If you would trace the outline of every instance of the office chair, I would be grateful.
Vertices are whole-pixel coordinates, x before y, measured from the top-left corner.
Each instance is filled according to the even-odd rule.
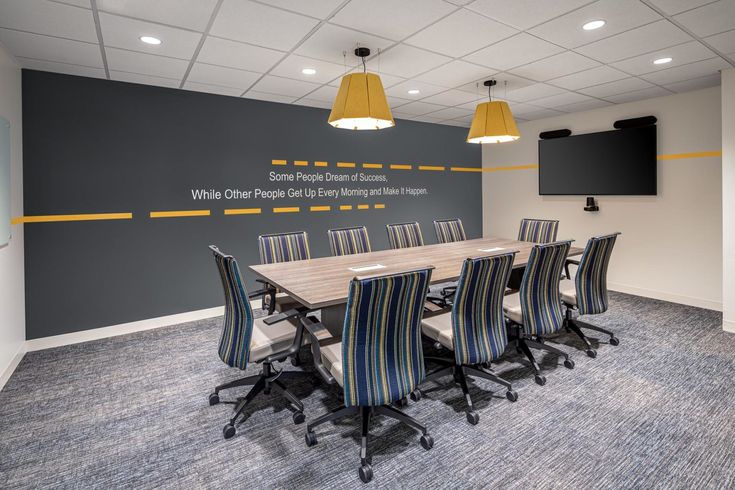
[[[564,322],[559,286],[562,271],[572,240],[540,245],[536,245],[532,248],[520,287],[519,293],[505,296],[503,308],[513,333],[517,348],[526,355],[534,370],[536,384],[543,385],[547,382],[529,347],[554,353],[565,358],[564,366],[570,369],[574,369],[574,363],[569,354],[548,344],[544,336],[558,332]]]
[[[518,241],[523,241],[544,244],[556,241],[559,221],[555,220],[531,219],[525,218],[521,220],[518,237]]]
[[[438,243],[450,243],[460,241],[464,241],[467,239],[463,225],[462,220],[458,218],[454,219],[440,220],[434,220],[434,225]]]
[[[328,230],[328,235],[331,252],[333,256],[339,256],[371,252],[371,248],[366,226],[358,226],[356,227],[348,227]]]
[[[561,299],[565,306],[565,316],[564,325],[579,336],[586,345],[586,352],[589,357],[596,357],[596,352],[580,328],[585,328],[603,333],[610,336],[610,344],[614,346],[619,345],[619,341],[611,331],[572,318],[572,310],[576,309],[580,315],[591,315],[604,313],[608,308],[607,271],[612,251],[617,237],[621,233],[617,232],[612,234],[590,238],[586,246],[582,256],[580,260],[567,259],[565,266],[567,279],[563,280],[560,285]],[[572,281],[569,269],[569,265],[577,265],[577,271]]]
[[[223,286],[225,298],[225,310],[223,330],[219,344],[219,357],[230,366],[245,370],[250,362],[263,365],[260,374],[239,379],[216,387],[214,391],[209,397],[209,405],[220,404],[219,392],[223,390],[243,386],[253,386],[247,395],[236,402],[235,414],[223,428],[223,435],[226,440],[236,435],[238,420],[246,408],[259,393],[269,394],[273,389],[289,403],[292,410],[294,424],[304,423],[303,404],[286,387],[282,381],[306,375],[308,373],[289,371],[278,371],[273,366],[273,362],[283,362],[289,357],[297,354],[303,340],[303,327],[299,322],[283,321],[266,326],[262,318],[254,319],[249,299],[266,293],[265,289],[248,295],[235,258],[220,251],[215,245],[209,247],[213,253]],[[241,423],[247,418],[243,416]]]
[[[268,264],[310,259],[310,253],[307,233],[303,231],[261,235],[258,238],[259,252],[261,264]],[[271,315],[277,310],[280,312],[293,311],[299,309],[300,303],[284,293],[280,293],[275,287],[260,279],[255,280],[260,283],[268,290],[268,295],[263,297],[262,307]]]
[[[424,318],[422,328],[423,334],[454,353],[454,359],[427,357],[427,359],[436,362],[444,366],[426,375],[425,381],[433,381],[450,373],[462,389],[467,404],[466,417],[470,424],[475,425],[479,420],[479,415],[474,410],[467,383],[467,376],[481,377],[502,385],[506,388],[506,397],[515,403],[518,395],[512,389],[511,383],[499,377],[486,369],[490,362],[499,358],[505,350],[508,341],[503,310],[503,299],[516,251],[504,254],[465,260],[458,283],[457,291],[451,312]],[[410,396],[415,400],[419,397],[421,392],[417,390]]]
[[[425,245],[423,239],[419,223],[417,222],[404,223],[390,224],[386,225],[387,232],[391,249],[400,249],[421,246]]]
[[[432,268],[427,268],[388,275],[366,278],[354,278],[350,283],[342,338],[340,342],[320,346],[318,339],[325,328],[313,317],[305,317],[302,322],[311,339],[311,347],[317,370],[329,384],[338,383],[343,389],[343,404],[334,410],[309,422],[305,436],[307,446],[318,444],[314,427],[348,416],[359,416],[361,423],[360,477],[363,482],[371,481],[373,474],[368,448],[369,424],[372,416],[384,415],[405,424],[421,433],[420,444],[427,450],[433,448],[433,439],[423,425],[391,405],[404,399],[414,391],[425,375],[421,338],[421,321]]]

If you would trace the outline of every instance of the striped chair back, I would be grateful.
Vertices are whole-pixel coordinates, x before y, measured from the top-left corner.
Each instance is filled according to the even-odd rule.
[[[267,264],[310,259],[310,254],[308,242],[308,237],[305,231],[263,235],[259,236],[259,249],[261,264]]]
[[[339,256],[371,252],[371,248],[367,230],[365,226],[359,226],[357,227],[351,227],[336,229],[332,229],[328,230],[329,241],[331,252],[333,256]]]
[[[515,252],[487,257],[469,258],[464,261],[452,309],[452,320],[455,360],[458,365],[473,365],[494,360],[501,356],[508,342],[503,311],[503,299],[512,268]]]
[[[518,241],[523,241],[544,244],[556,241],[559,220],[553,220],[529,219],[524,218],[521,222],[519,230]]]
[[[435,220],[434,225],[438,243],[448,243],[466,240],[466,235],[463,226],[462,220],[458,218],[454,219],[442,220]]]
[[[223,329],[219,345],[219,356],[228,366],[246,369],[249,359],[251,339],[253,327],[253,314],[246,289],[241,277],[236,258],[224,254],[214,245],[208,247],[212,250],[222,283],[225,299],[225,312]]]
[[[408,223],[388,224],[386,226],[390,245],[392,249],[400,249],[425,245],[423,239],[419,223],[417,222],[410,222]]]
[[[621,233],[615,233],[608,235],[590,238],[585,248],[576,273],[575,281],[577,300],[577,305],[580,315],[604,313],[608,308],[607,271],[610,258],[617,236]]]
[[[350,283],[342,341],[344,402],[346,406],[376,406],[389,404],[407,396],[423,381],[425,374],[421,335],[421,325],[423,310],[431,275],[431,268],[363,279],[355,278]]]
[[[563,322],[562,303],[560,298],[559,285],[564,265],[572,241],[563,241],[533,246],[528,260],[519,291],[524,327],[527,333],[531,335],[545,335],[557,332]]]

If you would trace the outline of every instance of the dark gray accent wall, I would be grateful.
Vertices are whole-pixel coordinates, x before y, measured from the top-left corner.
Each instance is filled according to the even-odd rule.
[[[307,230],[313,257],[330,255],[325,231],[331,227],[367,225],[374,250],[388,248],[385,223],[418,220],[428,243],[435,243],[432,219],[461,217],[471,238],[482,236],[480,173],[359,169],[362,163],[480,166],[480,146],[467,144],[465,128],[397,120],[397,127],[379,131],[350,131],[334,129],[326,123],[326,110],[133,84],[23,70],[24,212],[26,216],[65,214],[133,212],[132,220],[29,223],[25,227],[27,338],[32,339],[222,305],[222,291],[207,245],[214,244],[238,258],[249,284],[253,284],[245,266],[258,262],[257,236],[262,233]],[[391,187],[425,188],[429,195],[326,199],[290,198],[275,200],[192,200],[191,189],[335,189],[345,186],[362,188]],[[314,173],[385,174],[388,183],[270,183],[270,171],[289,174],[301,171]],[[211,209],[211,216],[151,219],[150,211]],[[261,207],[260,215],[225,216],[223,209]],[[327,169],[292,167],[293,160],[330,162]],[[337,211],[339,204],[371,204],[371,210]],[[273,214],[272,207],[301,206],[298,214]],[[309,212],[311,205],[332,205],[331,212]],[[336,169],[337,161],[357,163],[357,169]],[[272,167],[272,159],[288,160],[288,167]],[[375,203],[385,204],[386,209],[373,209]]]

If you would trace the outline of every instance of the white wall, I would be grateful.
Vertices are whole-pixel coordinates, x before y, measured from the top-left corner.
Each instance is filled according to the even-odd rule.
[[[23,227],[15,224],[12,228],[12,237],[9,245],[0,248],[0,389],[4,384],[7,378],[24,353],[25,333],[24,268],[24,256]],[[21,71],[19,66],[0,44],[0,115],[11,123],[11,209],[13,217],[23,216],[22,166]]]
[[[522,217],[560,219],[559,239],[576,239],[576,245],[583,247],[590,236],[613,231],[622,232],[613,255],[609,272],[610,289],[714,309],[722,309],[722,189],[721,157],[662,160],[658,161],[658,195],[649,197],[604,196],[597,199],[601,209],[598,213],[583,212],[584,196],[538,196],[538,171],[534,169],[483,172],[484,235],[489,236],[515,237]],[[623,104],[519,124],[521,139],[517,142],[483,146],[483,167],[538,164],[537,144],[539,131],[568,128],[575,134],[612,129],[614,120],[649,115],[658,117],[658,155],[721,150],[721,110],[720,87]]]
[[[723,328],[728,331],[735,332],[735,69],[730,69],[722,72],[722,144],[723,148],[722,169],[723,218]]]

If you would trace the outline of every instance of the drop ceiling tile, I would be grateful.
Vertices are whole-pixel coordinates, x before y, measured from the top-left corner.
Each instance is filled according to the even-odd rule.
[[[153,77],[160,77],[181,80],[189,64],[188,61],[117,49],[118,48],[105,48],[109,69],[112,70],[145,75]]]
[[[462,118],[463,117],[470,117],[473,115],[473,111],[468,110],[454,107],[449,107],[444,109],[443,109],[427,114],[427,116],[437,118],[441,120]]]
[[[303,98],[298,100],[293,103],[294,105],[298,105],[318,108],[323,109],[327,109],[331,110],[332,106],[331,102],[326,102],[307,98]]]
[[[318,88],[318,84],[269,75],[267,75],[251,88],[255,91],[293,97],[297,98],[302,97]]]
[[[265,101],[281,103],[293,103],[296,99],[295,97],[261,92],[250,90],[242,97],[246,98]]]
[[[610,63],[679,44],[693,40],[690,36],[667,20],[662,20],[633,30],[580,47],[575,51],[605,63]]]
[[[511,102],[508,103],[514,116],[523,116],[525,119],[525,114],[536,112],[543,109],[542,107],[526,104]]]
[[[524,30],[566,13],[587,4],[591,0],[559,0],[549,1],[527,0],[475,0],[467,8],[504,23]]]
[[[532,80],[516,76],[509,73],[499,73],[488,77],[484,77],[467,84],[457,87],[458,90],[466,91],[479,96],[479,95],[486,96],[489,90],[483,85],[486,80],[491,79],[498,81],[493,93],[504,98],[506,93],[525,87],[532,85],[537,83]]]
[[[646,89],[634,91],[607,97],[605,99],[614,103],[623,103],[663,96],[670,95],[673,93],[661,87],[654,86]]]
[[[732,55],[735,51],[735,30],[725,32],[703,39],[715,48],[724,53],[728,55]]]
[[[51,0],[56,2],[57,3],[61,3],[71,5],[73,5],[85,8],[91,9],[91,0]]]
[[[649,7],[638,0],[600,0],[529,30],[529,32],[553,43],[569,48],[575,48],[628,30],[663,18]],[[583,30],[582,26],[587,22],[599,19],[605,20],[606,24],[601,28],[590,31]]]
[[[193,91],[222,95],[237,97],[241,96],[243,91],[242,89],[202,83],[188,81],[184,84],[183,89]]]
[[[328,61],[349,66],[354,66],[360,60],[353,54],[357,45],[369,47],[373,54],[395,43],[388,40],[342,27],[330,24],[324,24],[293,52],[293,53],[309,57]]]
[[[309,94],[309,99],[324,102],[328,102],[331,104],[335,99],[338,92],[338,88],[328,85],[323,85],[323,86],[314,91]]]
[[[327,83],[343,75],[345,70],[343,65],[336,64],[325,61],[304,57],[297,55],[291,54],[269,72],[274,75],[303,80],[308,82],[321,83]],[[316,70],[316,74],[312,75],[304,75],[301,71],[305,68],[311,68]]]
[[[98,42],[94,21],[91,10],[76,7],[44,0],[0,0],[0,26],[16,30],[94,43]]]
[[[721,78],[720,74],[707,76],[666,85],[663,87],[678,93],[718,86],[721,84]]]
[[[260,0],[264,3],[270,5],[321,19],[325,19],[339,6],[343,3],[343,0],[310,0],[306,1],[302,0]]]
[[[94,78],[107,78],[103,68],[95,68],[70,64],[36,60],[27,58],[16,57],[23,68],[28,69],[73,75]]]
[[[465,57],[466,60],[485,66],[501,70],[505,70],[532,62],[564,51],[565,49],[526,33],[520,33],[509,38],[482,49]]]
[[[575,90],[591,86],[627,78],[628,75],[619,70],[604,65],[592,69],[551,80],[547,83],[570,90]]]
[[[471,123],[463,120],[445,120],[447,121],[443,121],[439,124],[466,128],[470,128]]]
[[[261,74],[253,72],[205,64],[197,62],[193,66],[187,78],[187,81],[241,89],[239,96],[244,90],[249,88],[252,84],[260,78]]]
[[[245,0],[225,0],[210,30],[211,35],[249,43],[264,47],[283,50],[290,50],[318,24],[318,20]]]
[[[91,67],[103,68],[103,64],[99,46],[95,44],[56,38],[4,29],[0,29],[0,42],[15,56],[39,60],[72,64]]]
[[[734,29],[735,29],[735,1],[731,0],[721,0],[716,2],[697,8],[675,16],[674,19],[690,30],[696,35],[703,37]]]
[[[417,116],[422,115],[440,110],[445,108],[445,106],[434,104],[419,101],[415,101],[401,106],[399,113],[404,115]]]
[[[591,87],[580,89],[579,92],[594,97],[605,98],[610,96],[653,87],[653,84],[639,78],[632,77],[628,78]]]
[[[504,25],[497,22],[464,9],[451,14],[409,38],[405,42],[411,45],[427,49],[453,57],[460,57],[468,54],[482,47],[486,46],[516,34],[517,30]]]
[[[667,69],[676,66],[702,60],[708,59],[717,55],[697,40],[681,44],[617,62],[611,65],[630,74],[638,75]],[[652,64],[654,60],[665,57],[669,57],[674,58],[672,62],[661,65]]]
[[[567,105],[563,105],[556,108],[558,110],[569,113],[585,111],[596,109],[613,105],[612,103],[606,101],[595,99],[579,102]]]
[[[446,88],[441,87],[417,80],[408,80],[386,89],[386,94],[390,96],[400,97],[408,99],[419,99],[434,95],[446,90]],[[408,91],[413,89],[417,89],[421,92],[415,95],[408,94]]]
[[[408,103],[412,102],[413,101],[409,99],[399,98],[401,97],[386,96],[387,100],[392,111],[393,108],[397,108]]]
[[[566,92],[561,94],[534,100],[533,103],[541,107],[554,109],[571,104],[586,102],[593,100],[591,97],[572,92]]]
[[[411,120],[419,122],[423,122],[428,123],[437,124],[445,120],[445,118],[438,117],[434,117],[430,115],[424,115],[422,116],[418,116],[411,118]]]
[[[416,80],[423,81],[448,88],[452,88],[473,82],[480,78],[488,78],[498,72],[495,70],[459,60],[455,60],[416,77]]]
[[[285,53],[279,51],[268,49],[232,41],[208,36],[205,41],[197,58],[197,61],[234,68],[264,73],[272,67],[281,59],[285,56]]]
[[[109,14],[102,12],[98,14],[105,46],[112,47],[189,60],[193,57],[196,48],[201,38],[201,34],[194,32]],[[152,36],[162,40],[161,45],[150,45],[140,41],[140,36]]]
[[[372,0],[368,1],[352,1],[338,12],[329,22],[397,41],[403,39],[434,22],[451,12],[457,7],[440,0]]]
[[[692,63],[643,75],[640,77],[658,85],[670,84],[695,78],[718,74],[719,70],[731,68],[731,65],[722,58],[717,57],[712,59]]]
[[[178,88],[180,84],[179,80],[161,77],[151,76],[135,73],[119,72],[121,71],[110,70],[110,78],[114,80],[145,85],[149,85],[173,88]]]
[[[468,92],[456,90],[449,90],[423,99],[421,101],[449,106],[456,106],[475,101],[479,98],[476,95]]]
[[[411,78],[419,74],[431,70],[452,60],[451,58],[406,45],[400,44],[381,54],[381,70],[386,73],[406,78]]]
[[[601,65],[598,62],[576,53],[569,51],[562,53],[516,68],[508,71],[512,74],[538,81],[545,81],[595,67]]]
[[[102,11],[169,25],[195,30],[200,32],[204,31],[218,0],[97,0],[98,9]]]
[[[517,89],[508,91],[507,94],[503,94],[503,97],[516,102],[524,102],[560,94],[567,92],[563,89],[542,83],[538,83]]]
[[[558,111],[550,109],[541,109],[536,111],[525,113],[522,118],[528,121],[547,118],[565,114],[565,113]]]
[[[667,14],[672,15],[698,7],[711,2],[714,0],[650,0],[652,4],[659,8]]]
[[[481,103],[489,101],[486,96],[485,97],[481,97],[466,103],[455,106],[458,108],[464,109],[473,113],[473,115],[477,106]],[[495,100],[505,100],[500,98]],[[505,101],[510,104],[510,101]]]

